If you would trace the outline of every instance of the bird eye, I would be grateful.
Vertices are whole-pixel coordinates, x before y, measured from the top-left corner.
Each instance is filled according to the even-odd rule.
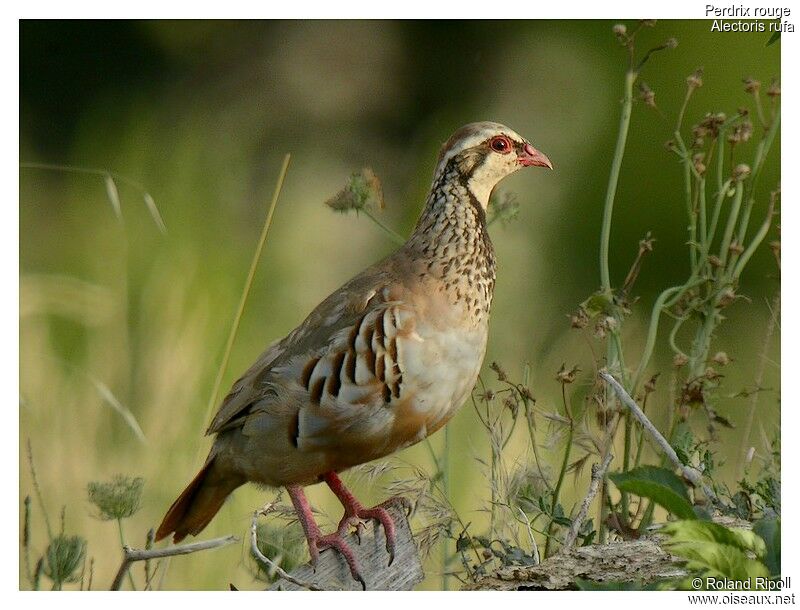
[[[491,140],[490,145],[491,149],[496,152],[503,154],[505,154],[511,151],[511,144],[508,138],[504,136],[497,136]]]

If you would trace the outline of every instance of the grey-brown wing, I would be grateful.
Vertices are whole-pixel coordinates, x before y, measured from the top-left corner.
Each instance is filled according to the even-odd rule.
[[[274,371],[291,360],[306,354],[312,355],[325,349],[343,330],[350,327],[381,299],[386,299],[389,295],[381,293],[390,282],[391,274],[376,265],[351,280],[320,303],[302,323],[284,338],[272,344],[234,385],[222,404],[205,434],[213,434],[242,424],[252,406],[266,398],[272,393]]]

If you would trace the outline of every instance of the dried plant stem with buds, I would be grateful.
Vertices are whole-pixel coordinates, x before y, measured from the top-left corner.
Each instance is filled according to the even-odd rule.
[[[685,418],[687,404],[702,404],[713,421],[727,421],[718,417],[708,402],[708,391],[718,386],[719,374],[709,365],[712,338],[724,318],[720,312],[736,300],[740,276],[770,230],[780,191],[778,186],[770,197],[765,218],[755,232],[750,231],[759,178],[778,132],[780,123],[779,88],[777,84],[770,85],[771,112],[765,113],[759,95],[760,83],[753,79],[745,79],[745,92],[754,96],[757,117],[763,130],[751,164],[733,163],[733,148],[752,137],[754,131],[746,109],[740,109],[730,118],[721,113],[709,113],[692,128],[692,141],[684,140],[683,125],[694,92],[703,85],[701,69],[686,78],[687,87],[667,149],[679,156],[682,173],[682,189],[686,212],[690,271],[683,283],[665,288],[657,297],[650,313],[644,348],[631,372],[627,366],[620,332],[629,310],[631,288],[640,271],[643,253],[642,245],[621,290],[614,290],[609,267],[609,247],[615,198],[634,102],[634,87],[643,67],[654,52],[674,48],[678,43],[671,39],[647,52],[637,62],[634,45],[637,31],[655,25],[653,20],[644,20],[630,33],[621,23],[613,27],[615,36],[628,53],[628,67],[625,76],[617,140],[609,174],[600,237],[600,290],[582,305],[572,324],[582,329],[591,317],[599,315],[595,335],[607,338],[605,366],[617,379],[629,396],[638,396],[657,345],[659,325],[662,315],[669,315],[674,321],[667,338],[678,370],[685,365],[685,379],[678,401],[680,419],[674,416],[667,437],[671,438],[678,420]],[[642,455],[640,433],[639,446],[634,452],[634,417],[625,409],[612,421],[606,441],[606,452],[611,448],[619,425],[624,422],[622,471],[627,472],[638,465]],[[631,514],[628,492],[623,489],[616,516],[624,528],[641,516],[642,504]],[[640,98],[646,106],[656,109],[655,94],[646,84],[639,83]],[[607,386],[604,392],[606,408],[615,402],[611,388]],[[694,331],[687,348],[681,347],[682,339],[693,325]],[[605,526],[607,503],[603,501],[600,514],[601,528]],[[647,509],[638,526],[645,526],[653,513]],[[715,168],[715,178],[707,180],[710,166]],[[653,239],[644,239],[651,251]],[[604,541],[605,531],[601,529],[600,540]]]

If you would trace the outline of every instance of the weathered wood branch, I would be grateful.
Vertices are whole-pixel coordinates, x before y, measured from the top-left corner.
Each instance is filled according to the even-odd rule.
[[[636,540],[620,541],[574,548],[564,548],[538,565],[501,567],[492,573],[464,586],[462,590],[574,590],[578,588],[578,581],[586,581],[596,584],[611,583],[637,583],[645,585],[659,580],[681,578],[687,575],[684,565],[685,561],[672,555],[662,547],[665,538],[658,533],[663,524],[657,524],[648,528],[647,536]],[[752,523],[725,515],[715,515],[712,521],[729,528],[752,529]]]
[[[131,548],[126,545],[123,548],[123,560],[112,584],[109,590],[119,590],[122,582],[129,569],[131,564],[137,561],[143,561],[168,557],[187,554],[210,549],[226,546],[238,541],[235,536],[228,536],[214,539],[158,549],[150,549],[144,550]]]
[[[681,577],[687,575],[680,562],[659,546],[656,540],[642,539],[631,541],[565,549],[537,566],[512,566],[500,568],[493,574],[466,585],[465,590],[568,590],[577,588],[576,582],[580,579],[597,583],[612,582],[636,582],[649,583],[656,580]]]
[[[361,534],[351,533],[346,539],[355,554],[368,590],[410,590],[424,578],[418,550],[412,535],[403,503],[397,501],[386,506],[396,525],[396,537],[395,558],[391,565],[387,565],[389,560],[383,528],[371,521],[365,527]],[[269,589],[274,590],[301,590],[310,588],[328,590],[361,590],[361,584],[354,580],[345,561],[335,550],[328,549],[321,552],[316,570],[309,563],[290,572],[291,581],[279,580]]]
[[[654,442],[678,470],[682,472],[683,476],[695,486],[703,490],[704,494],[718,507],[723,504],[716,494],[703,480],[702,475],[698,470],[683,464],[670,444],[646,416],[642,410],[619,382],[606,371],[602,370],[598,373],[613,389],[622,403],[627,407],[650,435]]]

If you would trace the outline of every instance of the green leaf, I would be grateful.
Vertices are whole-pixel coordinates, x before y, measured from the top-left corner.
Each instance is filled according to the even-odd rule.
[[[632,493],[641,497],[649,498],[676,516],[682,519],[697,519],[689,498],[685,485],[671,470],[650,466],[643,466],[627,472],[610,474],[609,477],[621,491]]]
[[[597,292],[584,301],[581,306],[588,316],[592,318],[602,313],[609,314],[613,312],[614,308],[613,301],[608,296],[601,292]]]
[[[769,571],[765,564],[747,555],[752,553],[761,558],[766,554],[766,547],[763,540],[752,531],[735,528],[728,528],[709,521],[685,520],[667,524],[661,531],[670,538],[664,545],[669,552],[686,560],[688,569],[720,578],[726,578],[734,580],[745,580],[757,577],[769,577]]]
[[[769,570],[771,576],[777,576],[781,574],[781,525],[780,518],[765,518],[756,522],[753,526],[753,531],[761,537],[765,543],[766,547],[766,551],[763,557],[764,562]]]
[[[769,571],[763,563],[749,557],[739,548],[712,542],[681,542],[667,545],[669,552],[686,560],[689,570],[697,570],[714,577],[742,581],[757,577],[769,577]]]
[[[750,551],[760,558],[765,556],[767,550],[763,539],[751,530],[736,528],[729,528],[710,521],[687,520],[673,522],[664,526],[661,531],[670,537],[669,543],[687,543],[691,544],[709,542],[730,546],[742,551]]]

